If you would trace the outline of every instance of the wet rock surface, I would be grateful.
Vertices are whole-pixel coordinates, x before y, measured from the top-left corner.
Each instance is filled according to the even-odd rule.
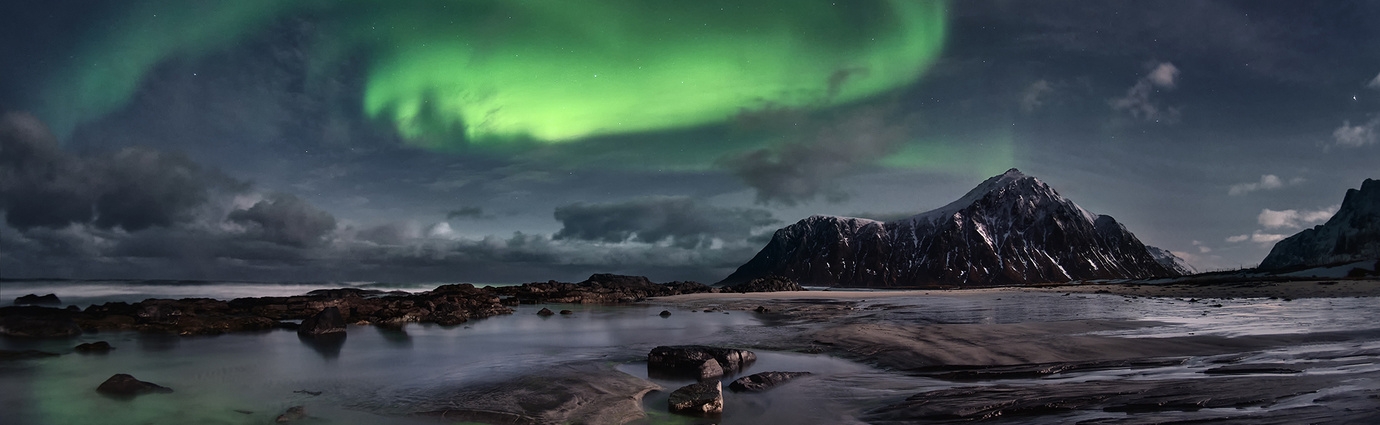
[[[729,385],[730,389],[736,392],[764,392],[797,378],[810,375],[810,372],[786,372],[773,371],[759,373],[736,379]]]
[[[346,332],[346,323],[340,312],[338,307],[332,306],[324,309],[320,312],[304,320],[297,329],[297,334],[311,336]]]
[[[668,403],[669,410],[673,413],[692,415],[714,415],[723,413],[724,403],[722,388],[722,383],[718,381],[691,384],[680,388],[671,393]]]
[[[743,370],[756,360],[756,355],[750,351],[737,349],[697,345],[681,345],[677,346],[657,346],[648,353],[648,369],[651,374],[670,377],[687,377],[699,379],[709,379]],[[718,365],[717,371],[713,366]]]
[[[114,348],[106,341],[98,341],[94,342],[80,344],[74,347],[75,352],[87,354],[102,354],[107,353]]]
[[[475,422],[501,424],[560,424],[575,423],[598,424],[622,424],[645,417],[640,399],[648,392],[662,388],[654,383],[623,373],[603,364],[576,364],[556,367],[501,382],[477,385],[447,394],[444,407],[418,412],[415,416],[440,418],[450,422]]]
[[[141,381],[128,374],[116,374],[109,378],[97,387],[96,391],[104,395],[116,398],[131,398],[145,394],[160,393],[170,393],[174,391],[170,388],[149,382]]]

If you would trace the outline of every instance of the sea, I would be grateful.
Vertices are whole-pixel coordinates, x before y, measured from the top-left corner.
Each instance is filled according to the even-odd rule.
[[[345,340],[331,346],[307,342],[288,330],[191,337],[122,332],[86,334],[70,339],[44,340],[0,338],[0,350],[45,350],[62,356],[0,363],[0,424],[266,424],[292,406],[304,406],[313,423],[350,424],[436,424],[409,414],[446,406],[457,391],[525,376],[570,363],[600,363],[666,387],[642,400],[647,416],[640,424],[699,424],[706,420],[666,414],[668,392],[691,382],[647,376],[646,353],[655,346],[682,344],[749,344],[793,331],[749,311],[692,312],[688,307],[650,303],[614,306],[548,304],[517,306],[514,314],[482,319],[451,327],[413,323],[400,330],[350,325]],[[1149,338],[1199,334],[1235,335],[1359,330],[1379,327],[1380,304],[1375,298],[1261,299],[1219,300],[1221,307],[1209,308],[1197,300],[1157,299],[1133,303],[1120,296],[1101,294],[1068,295],[1031,292],[981,292],[859,301],[859,308],[898,315],[885,320],[921,323],[1004,323],[1097,319],[1154,321],[1160,325],[1125,331],[1119,336]],[[970,385],[891,372],[830,355],[754,349],[759,358],[744,374],[766,371],[810,371],[814,375],[762,394],[734,394],[726,398],[724,414],[714,424],[802,423],[853,424],[870,409],[899,401],[920,392]],[[218,298],[300,295],[315,289],[350,287],[414,292],[429,290],[443,283],[403,284],[360,282],[278,283],[137,281],[7,281],[0,284],[0,306],[24,294],[57,294],[65,305],[85,306],[115,301],[133,302],[149,298]],[[1319,358],[1378,357],[1380,340],[1279,348],[1251,354],[1253,362],[1315,364]],[[121,400],[104,397],[93,391],[103,380],[119,372],[172,388],[174,392]],[[1060,377],[1073,380],[1182,378],[1213,366],[1206,361],[1138,371],[1095,371]],[[1344,362],[1310,368],[1308,372],[1377,377],[1378,362]],[[1032,419],[1021,423],[1056,423],[1124,419],[1124,413],[1081,412]],[[75,344],[107,340],[116,349],[102,356],[71,353]],[[570,315],[540,316],[535,313],[542,307],[574,310]],[[1379,383],[1340,383],[1330,391],[1350,391]],[[1006,385],[1037,384],[1039,379],[1003,380]],[[1280,406],[1312,403],[1301,396]],[[1181,419],[1190,420],[1200,413],[1184,412]],[[668,318],[657,314],[666,308],[673,312]]]

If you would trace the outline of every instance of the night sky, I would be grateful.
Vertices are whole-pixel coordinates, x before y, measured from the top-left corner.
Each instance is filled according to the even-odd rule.
[[[1135,1],[461,0],[109,0],[51,0],[0,5],[0,277],[453,282],[492,283],[581,279],[593,272],[644,274],[655,280],[717,281],[754,255],[776,228],[817,213],[893,220],[942,206],[988,177],[1014,167],[1039,178],[1092,212],[1114,216],[1145,243],[1171,250],[1202,271],[1256,265],[1279,239],[1330,218],[1347,190],[1380,173],[1380,3],[1341,1]]]

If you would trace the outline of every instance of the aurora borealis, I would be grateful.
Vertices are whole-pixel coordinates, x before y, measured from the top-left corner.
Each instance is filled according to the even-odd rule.
[[[324,68],[343,55],[361,53],[370,64],[360,107],[371,117],[387,120],[407,139],[442,145],[459,140],[487,143],[508,140],[567,142],[595,136],[677,129],[725,122],[741,112],[774,108],[820,108],[849,103],[915,82],[941,50],[945,31],[945,4],[940,1],[853,1],[845,7],[823,2],[529,1],[456,0],[397,3],[364,0],[295,3],[272,1],[216,2],[140,2],[107,33],[91,39],[72,63],[45,84],[49,93],[66,101],[44,115],[51,122],[76,124],[121,105],[155,63],[182,54],[195,54],[222,46],[286,14],[318,15],[323,32],[313,42],[312,60]]]
[[[486,0],[56,0],[0,3],[0,270],[4,276],[391,280],[500,282],[582,278],[595,271],[645,274],[659,280],[717,280],[753,254],[777,227],[817,213],[895,219],[947,204],[984,178],[1018,166],[1094,212],[1115,216],[1147,244],[1169,249],[1203,269],[1244,267],[1262,259],[1273,241],[1312,225],[1380,163],[1380,54],[1357,48],[1380,41],[1380,5],[1205,1],[1179,2],[864,0],[856,1]]]

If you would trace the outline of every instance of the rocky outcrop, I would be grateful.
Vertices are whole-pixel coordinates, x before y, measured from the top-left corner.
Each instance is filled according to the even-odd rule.
[[[297,330],[297,334],[311,336],[346,332],[346,323],[338,308],[333,306],[324,309],[315,315],[304,320]]]
[[[714,415],[723,413],[724,402],[721,382],[716,381],[703,382],[687,385],[672,392],[668,399],[669,409],[672,413],[695,415]]]
[[[132,331],[186,335],[214,335],[223,333],[268,330],[280,326],[281,321],[309,319],[328,308],[335,308],[344,323],[373,324],[396,327],[408,323],[434,323],[446,326],[454,326],[472,319],[512,313],[512,309],[502,304],[496,294],[467,284],[441,286],[431,291],[413,294],[383,293],[352,289],[321,291],[299,296],[242,298],[229,301],[209,299],[150,299],[135,303],[114,302],[91,306],[79,311],[31,306],[0,307],[0,334],[25,337],[69,337],[88,331]]]
[[[1271,251],[1258,267],[1264,270],[1285,270],[1293,268],[1304,268],[1376,259],[1380,259],[1380,180],[1366,179],[1359,190],[1349,188],[1338,211],[1325,223],[1303,231],[1277,242]]]
[[[730,389],[736,392],[763,392],[774,388],[796,378],[809,375],[809,372],[783,372],[773,371],[771,372],[764,372],[751,375],[734,380],[730,385]]]
[[[650,374],[671,377],[683,377],[699,379],[710,379],[743,370],[757,359],[752,351],[736,349],[696,345],[682,345],[678,346],[657,346],[648,353],[648,369]]]
[[[30,294],[18,297],[14,301],[14,305],[61,305],[61,300],[54,294],[51,293],[41,296],[34,294]]]
[[[701,283],[676,281],[660,284],[654,283],[645,277],[608,274],[594,274],[584,281],[575,283],[553,281],[532,283],[515,286],[486,288],[508,300],[510,304],[533,304],[556,303],[581,304],[607,304],[636,302],[649,298],[685,294],[715,292],[715,289]]]
[[[16,337],[33,338],[54,338],[77,336],[83,331],[73,318],[73,313],[67,310],[52,308],[32,306],[21,306],[17,307],[0,307],[0,334]]]
[[[943,207],[893,222],[830,216],[812,216],[777,231],[770,242],[756,256],[718,284],[730,286],[769,276],[780,276],[806,285],[860,287],[928,287],[1017,285],[1099,279],[1144,278],[1180,275],[1160,264],[1134,235],[1110,216],[1089,213],[1042,182],[1013,169],[1004,174],[990,178],[958,200]]]
[[[725,287],[724,289],[731,291],[740,293],[761,292],[804,291],[799,283],[791,279],[779,276],[767,276],[769,277],[756,278],[744,283]]]
[[[174,391],[170,388],[152,383],[139,380],[128,374],[116,374],[109,378],[97,387],[96,391],[104,395],[117,398],[132,398],[143,394],[160,393],[170,393]]]

